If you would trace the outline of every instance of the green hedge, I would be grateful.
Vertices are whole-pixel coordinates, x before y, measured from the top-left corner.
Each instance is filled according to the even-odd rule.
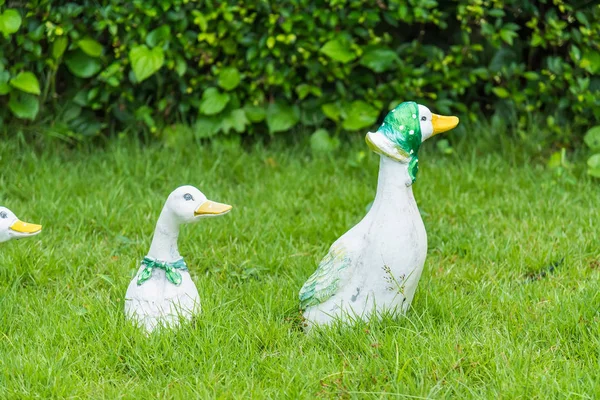
[[[106,0],[71,2],[39,0],[3,1],[0,17],[0,86],[1,116],[5,123],[15,119],[45,121],[55,133],[86,136],[144,129],[159,133],[174,123],[189,123],[200,138],[225,133],[274,133],[288,131],[298,124],[337,130],[367,130],[392,105],[407,99],[419,101],[442,113],[452,113],[474,120],[484,114],[512,119],[523,124],[533,112],[548,116],[544,123],[561,133],[563,126],[586,127],[600,119],[600,7],[596,1],[528,0],[375,0],[307,0],[243,2],[239,1],[147,0]]]

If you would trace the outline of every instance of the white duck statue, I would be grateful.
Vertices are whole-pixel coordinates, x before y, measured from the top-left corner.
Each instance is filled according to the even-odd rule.
[[[360,319],[367,321],[375,315],[404,313],[410,306],[423,268],[427,250],[427,236],[411,187],[415,181],[418,169],[418,151],[422,142],[439,133],[455,128],[459,121],[457,117],[432,114],[428,108],[414,102],[403,102],[388,113],[379,129],[366,135],[366,141],[371,150],[381,155],[377,191],[372,206],[364,218],[335,242],[316,270],[301,288],[299,296],[301,308],[308,329],[315,325],[327,325],[336,320],[350,322]]]
[[[187,266],[178,250],[178,238],[180,225],[196,222],[202,218],[223,215],[231,210],[232,206],[207,200],[206,196],[193,186],[181,186],[173,191],[169,196],[158,219],[149,252],[142,262],[137,274],[128,286],[125,298],[125,312],[127,317],[150,332],[159,326],[170,327],[178,326],[180,317],[189,320],[200,311],[200,301],[198,291],[188,271]]]
[[[18,219],[14,213],[5,207],[0,207],[0,243],[15,239],[19,239],[34,236],[40,233],[42,229],[42,225],[33,224],[24,222]]]

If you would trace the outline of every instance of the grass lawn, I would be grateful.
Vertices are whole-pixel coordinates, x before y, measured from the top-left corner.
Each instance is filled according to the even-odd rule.
[[[39,237],[0,244],[0,398],[251,398],[378,398],[386,396],[402,398],[596,398],[600,396],[599,357],[600,261],[599,257],[600,185],[576,171],[573,179],[564,179],[534,162],[520,161],[495,153],[466,149],[444,157],[431,143],[423,145],[420,172],[414,190],[429,236],[428,258],[413,305],[406,317],[317,332],[307,336],[299,329],[297,292],[334,240],[361,219],[376,190],[377,156],[369,154],[358,167],[349,164],[350,154],[367,146],[357,139],[330,157],[313,157],[300,143],[288,148],[280,144],[243,149],[233,146],[189,146],[175,150],[114,142],[95,152],[70,150],[59,146],[33,152],[11,139],[0,146],[0,202],[24,220],[45,225]],[[203,313],[196,321],[175,332],[147,337],[123,319],[123,298],[128,284],[149,247],[154,226],[166,196],[177,186],[190,183],[212,199],[235,206],[229,215],[182,227],[179,245],[201,294]]]

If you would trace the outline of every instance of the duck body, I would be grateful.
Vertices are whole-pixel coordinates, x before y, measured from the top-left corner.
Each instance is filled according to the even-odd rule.
[[[125,312],[127,317],[136,321],[148,331],[152,331],[160,325],[175,327],[179,325],[180,319],[190,320],[201,311],[200,299],[198,291],[188,271],[179,271],[181,275],[181,283],[177,286],[167,279],[165,269],[153,268],[151,277],[142,284],[138,284],[139,276],[146,270],[146,265],[142,263],[135,277],[130,283],[126,293]]]
[[[332,263],[332,268],[341,268],[338,284],[340,289],[324,302],[313,301],[314,306],[307,307],[304,313],[305,320],[313,324],[328,324],[339,318],[361,318],[367,320],[374,313],[378,314],[404,312],[411,304],[423,267],[427,251],[427,238],[426,231],[410,186],[405,186],[405,180],[409,178],[406,166],[382,156],[380,162],[379,182],[377,194],[372,206],[366,216],[356,225],[334,243],[324,261]],[[317,278],[313,284],[320,285],[325,284]],[[397,179],[404,173],[406,179]]]
[[[315,325],[328,325],[335,321],[349,322],[359,319],[366,320],[384,314],[395,315],[407,311],[411,304],[422,273],[427,251],[427,234],[411,188],[418,170],[417,151],[422,141],[436,133],[436,128],[430,121],[442,118],[442,128],[437,128],[438,133],[450,129],[458,123],[457,117],[443,117],[432,114],[423,106],[411,102],[402,104],[389,113],[379,131],[367,134],[367,142],[374,151],[380,154],[380,164],[376,197],[371,207],[363,219],[335,242],[316,270],[303,286],[300,292],[300,305],[309,328]]]
[[[177,327],[181,320],[190,320],[201,311],[200,296],[183,259],[178,250],[179,225],[196,222],[200,218],[226,214],[233,207],[210,201],[197,189],[191,186],[182,186],[171,193],[159,217],[150,249],[140,266],[136,275],[129,284],[125,297],[125,311],[126,317],[150,332],[160,326],[171,328]]]

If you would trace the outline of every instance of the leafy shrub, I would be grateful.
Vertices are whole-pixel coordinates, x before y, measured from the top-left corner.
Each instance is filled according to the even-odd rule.
[[[0,16],[0,99],[4,104],[0,116],[4,119],[36,120],[46,115],[55,133],[89,136],[136,127],[155,132],[172,123],[190,123],[199,138],[225,133],[286,132],[299,123],[317,128],[326,127],[350,131],[368,129],[391,106],[408,99],[419,101],[442,113],[455,113],[475,121],[482,113],[524,125],[530,113],[547,114],[546,125],[556,133],[556,140],[570,141],[568,125],[584,127],[600,119],[600,6],[591,1],[564,0],[388,0],[307,0],[242,2],[238,1],[159,0],[54,2],[47,0],[6,1]],[[316,147],[330,139],[321,131],[315,142]]]

